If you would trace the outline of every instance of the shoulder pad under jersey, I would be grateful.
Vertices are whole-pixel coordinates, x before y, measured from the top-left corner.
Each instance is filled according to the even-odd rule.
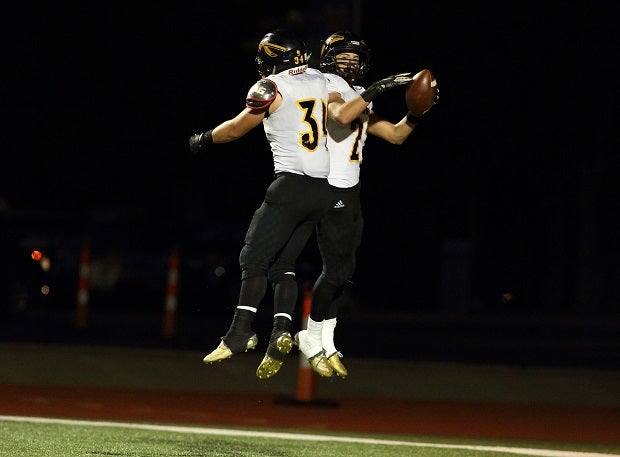
[[[250,89],[246,98],[246,106],[251,109],[259,109],[268,107],[275,99],[277,94],[277,86],[272,80],[264,78],[256,82]]]

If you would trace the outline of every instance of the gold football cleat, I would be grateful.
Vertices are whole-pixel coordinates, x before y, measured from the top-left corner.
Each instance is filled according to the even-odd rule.
[[[333,374],[333,369],[332,367],[323,353],[320,353],[309,359],[310,364],[315,372],[324,377],[331,377]]]
[[[232,357],[233,353],[225,343],[223,340],[222,340],[216,349],[203,358],[203,363],[211,363],[223,360]],[[256,335],[252,335],[247,342],[246,351],[250,349],[254,349],[258,343],[258,339]]]
[[[279,352],[283,354],[287,354],[291,351],[293,344],[293,338],[289,332],[283,332],[278,338],[276,342],[276,346]]]
[[[259,365],[257,369],[256,374],[259,379],[267,379],[275,375],[280,369],[284,362],[275,359],[266,354],[263,359]]]
[[[342,358],[342,354],[340,352],[336,352],[327,358],[330,365],[333,369],[336,374],[344,379],[348,374],[346,367],[342,363],[340,359]]]
[[[313,349],[311,349],[307,340],[307,331],[303,330],[295,334],[295,343],[302,352],[307,358],[313,370],[320,375],[324,377],[331,377],[333,373],[333,370],[322,350],[313,356],[308,357],[308,353],[312,353]]]
[[[266,354],[257,369],[256,374],[259,379],[267,379],[275,375],[280,369],[284,362],[274,358],[267,354]],[[291,351],[293,344],[293,340],[289,332],[283,332],[277,339],[275,345],[278,351],[283,354],[287,354]]]

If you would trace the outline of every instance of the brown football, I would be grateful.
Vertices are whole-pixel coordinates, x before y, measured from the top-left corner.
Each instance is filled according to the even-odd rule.
[[[423,69],[414,76],[412,81],[408,83],[405,94],[406,105],[408,109],[414,116],[419,117],[426,113],[433,105],[436,96],[437,88],[437,83],[431,71],[427,69]]]

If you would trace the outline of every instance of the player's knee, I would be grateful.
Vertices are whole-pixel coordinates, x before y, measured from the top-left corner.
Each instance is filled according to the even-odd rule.
[[[280,283],[284,281],[296,281],[296,276],[294,271],[287,270],[289,271],[278,269],[280,270],[274,270],[270,269],[268,275],[270,282],[274,285]]]
[[[245,279],[258,276],[267,276],[268,272],[266,267],[258,263],[241,263],[240,266],[242,279]]]
[[[242,249],[239,258],[239,263],[242,274],[242,279],[258,276],[266,276],[268,271],[267,261],[260,258],[252,247],[246,244]]]
[[[346,283],[350,276],[343,270],[335,272],[324,272],[323,276],[325,281],[335,287],[339,288],[343,287]]]

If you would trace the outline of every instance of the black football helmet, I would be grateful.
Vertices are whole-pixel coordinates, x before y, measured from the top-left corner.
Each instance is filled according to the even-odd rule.
[[[342,31],[331,34],[324,42],[321,48],[320,62],[319,67],[322,72],[337,74],[351,84],[363,80],[369,70],[370,60],[370,51],[365,42],[354,33],[347,31]],[[356,53],[359,57],[359,65],[349,65],[345,68],[339,67],[336,60],[336,56],[344,52]]]
[[[277,29],[266,34],[259,43],[257,54],[255,59],[258,67],[258,73],[262,77],[272,74],[276,74],[287,69],[307,65],[311,54],[308,54],[306,44],[293,31],[282,29]]]

